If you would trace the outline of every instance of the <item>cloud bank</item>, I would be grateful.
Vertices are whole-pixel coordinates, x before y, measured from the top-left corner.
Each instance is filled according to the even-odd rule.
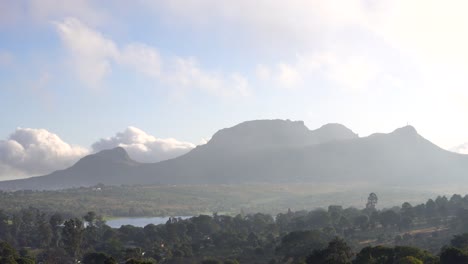
[[[462,154],[468,154],[468,143],[464,143],[466,144],[463,144],[459,146],[452,148],[451,151]]]
[[[114,65],[119,65],[144,75],[180,91],[188,89],[196,89],[220,96],[250,96],[247,78],[236,72],[225,74],[215,71],[206,70],[201,68],[195,57],[185,57],[174,56],[164,59],[157,48],[141,43],[131,43],[121,46],[110,38],[91,28],[76,18],[67,18],[62,21],[54,23],[64,46],[70,52],[70,61],[81,81],[92,87],[100,87],[105,77],[111,73]]]
[[[92,148],[94,152],[117,147],[122,147],[127,150],[130,156],[134,159],[141,162],[155,162],[176,157],[186,153],[195,147],[193,143],[179,141],[173,138],[161,139],[148,134],[140,129],[130,126],[123,131],[118,133],[113,137],[102,139],[92,145]]]
[[[76,160],[89,153],[87,149],[82,147],[69,144],[63,141],[59,136],[44,129],[18,128],[5,140],[0,140],[0,178],[5,179],[44,174],[56,170],[65,168],[73,164]]]
[[[18,128],[5,140],[0,140],[0,180],[5,180],[47,174],[56,170],[64,169],[72,165],[81,158],[86,155],[106,149],[114,148],[119,146],[125,148],[132,159],[141,162],[156,162],[177,157],[188,152],[196,146],[188,142],[183,142],[173,138],[162,139],[151,135],[138,128],[130,126],[123,131],[117,133],[113,136],[108,138],[103,138],[95,142],[90,148],[74,145],[63,141],[59,136],[44,129]]]

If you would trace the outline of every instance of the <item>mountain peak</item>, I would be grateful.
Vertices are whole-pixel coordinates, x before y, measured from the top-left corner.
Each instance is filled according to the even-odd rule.
[[[349,138],[357,137],[357,134],[347,127],[345,125],[337,123],[329,123],[322,126],[318,129],[315,131],[322,131],[326,133],[328,133],[342,135],[346,137],[351,137]]]
[[[230,128],[222,129],[215,133],[208,145],[218,147],[229,147],[232,149],[244,149],[278,147],[299,147],[323,143],[331,141],[355,138],[358,136],[350,130],[341,124],[327,124],[316,130],[309,130],[305,125],[303,121],[296,121],[276,119],[274,120],[256,120],[244,122]]]
[[[410,125],[408,125],[397,129],[392,132],[392,134],[407,135],[417,135],[418,133],[416,129],[412,126]]]
[[[94,155],[94,156],[106,159],[112,161],[127,161],[131,160],[131,159],[125,149],[121,147],[115,147],[115,148],[103,150],[95,154]]]
[[[125,150],[120,147],[103,151],[84,157],[72,167],[43,176],[0,183],[0,189],[53,189],[95,185],[100,182],[109,185],[132,184],[213,184],[282,183],[286,182],[305,183],[337,182],[341,183],[372,182],[376,184],[413,183],[429,182],[429,180],[439,178],[443,181],[464,179],[468,166],[468,156],[460,155],[443,150],[419,135],[414,127],[406,126],[386,134],[380,133],[358,139],[356,134],[341,124],[327,124],[315,130],[309,130],[302,121],[278,120],[258,120],[245,122],[235,126],[218,131],[208,143],[178,158],[153,164],[143,164],[131,160]]]

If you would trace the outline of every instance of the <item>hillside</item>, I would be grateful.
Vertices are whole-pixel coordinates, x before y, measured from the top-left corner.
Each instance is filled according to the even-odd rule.
[[[131,160],[123,148],[107,150],[85,157],[69,168],[43,176],[19,180],[0,182],[0,189],[56,189],[83,186],[91,186],[101,182],[107,185],[136,184],[232,184],[255,183],[347,183],[370,183],[378,185],[434,184],[451,181],[467,182],[468,156],[454,153],[441,149],[424,138],[411,126],[404,127],[387,134],[376,134],[361,138],[343,125],[329,124],[315,130],[309,130],[301,121],[277,120],[247,121],[236,126],[218,131],[207,144],[199,146],[183,156],[156,163],[139,163]]]

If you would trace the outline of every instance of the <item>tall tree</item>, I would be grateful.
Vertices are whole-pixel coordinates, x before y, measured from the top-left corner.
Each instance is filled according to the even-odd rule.
[[[351,264],[351,259],[353,255],[351,248],[347,244],[343,239],[337,237],[328,243],[328,247],[322,250],[317,250],[312,254],[307,257],[306,263],[311,264]]]
[[[61,237],[60,231],[60,227],[63,222],[63,217],[58,213],[54,213],[49,219],[49,223],[52,231],[52,235],[51,246],[54,247],[58,247]]]
[[[83,222],[77,218],[73,218],[68,220],[64,222],[64,226],[62,232],[62,236],[65,249],[71,258],[77,259],[79,257],[83,234]]]
[[[366,206],[366,209],[371,210],[375,210],[376,204],[377,206],[378,199],[377,195],[374,193],[370,193],[368,199]]]

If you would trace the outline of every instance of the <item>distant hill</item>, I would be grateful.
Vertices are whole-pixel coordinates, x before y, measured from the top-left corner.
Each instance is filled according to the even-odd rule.
[[[131,159],[123,148],[119,147],[109,150],[104,150],[95,154],[86,156],[81,159],[75,164],[69,168],[56,171],[48,175],[23,179],[6,181],[0,182],[0,189],[18,190],[19,189],[60,189],[85,186],[92,186],[98,183],[103,183],[111,185],[116,184],[118,185],[131,182],[132,176],[136,168],[140,166],[141,164]]]
[[[255,121],[249,121],[241,123],[233,127],[222,129],[215,133],[207,145],[211,148],[219,148],[243,151],[248,150],[270,148],[293,147],[300,147],[324,143],[332,141],[358,138],[356,134],[341,124],[327,124],[316,130],[310,130],[305,126],[303,121],[275,120],[257,120]]]
[[[91,186],[101,182],[107,185],[136,184],[232,184],[255,183],[315,183],[332,182],[347,183],[369,183],[380,185],[436,184],[449,181],[460,182],[468,182],[468,156],[458,154],[441,149],[424,138],[411,126],[400,128],[389,134],[376,134],[361,138],[341,124],[329,124],[315,130],[310,130],[300,121],[278,120],[259,120],[245,122],[235,126],[218,131],[207,144],[199,146],[188,153],[176,158],[156,163],[138,163],[130,159],[124,149],[120,148],[104,151],[85,157],[69,168],[48,175],[26,179],[0,182],[0,189],[55,189],[82,186]]]

